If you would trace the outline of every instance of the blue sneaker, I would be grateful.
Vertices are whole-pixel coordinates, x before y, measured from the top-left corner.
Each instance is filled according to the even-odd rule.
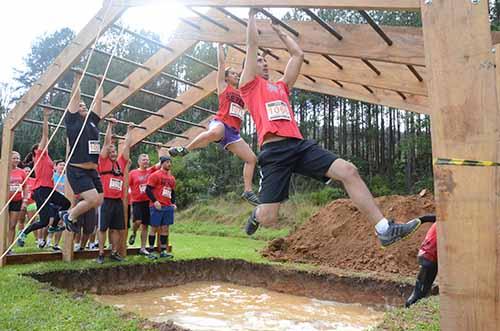
[[[17,240],[17,245],[20,247],[24,247],[25,245],[25,241],[27,236],[26,235],[24,232],[21,232],[18,239]]]
[[[70,220],[69,219],[69,215],[68,211],[62,211],[58,213],[60,214],[59,215],[64,224],[66,229],[69,231],[76,233],[79,233],[80,231],[80,227],[75,223]]]
[[[251,216],[248,218],[247,223],[245,227],[245,231],[248,236],[253,235],[257,230],[260,224],[257,220],[256,217],[256,212],[257,208],[255,208],[252,212]]]

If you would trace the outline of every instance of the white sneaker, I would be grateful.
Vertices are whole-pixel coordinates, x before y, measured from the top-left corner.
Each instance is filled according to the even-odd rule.
[[[80,249],[80,243],[79,245],[78,243],[74,245],[74,251],[79,251]]]

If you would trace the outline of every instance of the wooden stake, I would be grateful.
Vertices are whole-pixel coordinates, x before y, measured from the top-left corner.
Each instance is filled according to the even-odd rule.
[[[0,164],[0,172],[5,175],[0,176],[0,207],[4,207],[9,198],[9,188],[11,160],[11,155],[14,137],[13,124],[12,120],[6,119],[4,123],[2,138],[2,146]],[[8,208],[0,215],[0,256],[3,255],[9,245],[8,240],[8,231],[9,213]],[[6,257],[0,259],[0,267],[4,266],[6,263]]]
[[[421,0],[426,63],[428,74],[430,103],[432,110],[432,137],[434,158],[443,157],[498,161],[497,142],[499,137],[498,128],[498,107],[495,82],[495,59],[493,54],[487,1],[463,1],[451,0],[429,1]],[[438,252],[440,279],[440,309],[442,330],[499,330],[497,254],[498,196],[499,192],[498,167],[434,166],[434,178],[438,224]]]
[[[62,252],[62,260],[66,262],[70,262],[74,260],[74,233],[70,231],[66,230],[63,233],[63,240],[64,242]],[[74,192],[73,191],[68,180],[65,180],[64,191],[65,196],[71,203],[71,208],[76,204]],[[71,150],[69,143],[67,141],[66,148],[66,160]]]

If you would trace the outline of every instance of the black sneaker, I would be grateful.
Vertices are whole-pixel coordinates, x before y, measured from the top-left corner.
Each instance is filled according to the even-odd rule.
[[[58,252],[56,251],[61,251],[61,249],[59,245],[53,245],[49,247],[52,249],[52,250]]]
[[[134,232],[133,235],[132,233],[129,239],[128,242],[129,245],[134,245],[136,237],[136,235]]]
[[[173,147],[168,150],[170,156],[174,157],[178,156],[182,156],[181,157],[186,155],[190,152],[184,147]]]
[[[104,262],[104,255],[99,255],[97,259],[96,260],[97,263],[99,264],[103,264]]]
[[[43,249],[46,245],[46,241],[42,239],[43,240],[39,241],[38,246],[39,249]]]
[[[48,229],[48,233],[52,233],[61,232],[65,230],[65,227],[64,226],[60,226],[56,225],[57,226],[50,226]]]
[[[164,258],[171,259],[174,257],[171,253],[170,255],[166,250],[162,250],[164,251],[161,251],[160,256],[160,258]]]
[[[252,191],[246,191],[240,196],[249,203],[254,206],[256,206],[260,204],[260,202],[256,194]]]
[[[19,235],[18,239],[17,240],[17,245],[20,247],[24,247],[25,245],[26,237],[27,237],[25,233],[23,232],[22,231]]]
[[[117,253],[119,252],[112,252],[110,255],[110,259],[117,262],[122,262],[124,259]]]
[[[251,216],[249,216],[245,227],[245,231],[248,236],[252,235],[256,232],[258,228],[260,223],[257,221],[256,216],[256,212],[257,208],[255,208],[252,212]]]
[[[405,238],[411,234],[418,229],[421,224],[421,220],[417,218],[410,221],[406,223],[400,224],[396,223],[392,220],[389,220],[389,227],[382,235],[376,231],[377,236],[381,243],[382,247],[387,247]]]
[[[60,217],[64,224],[66,229],[69,231],[76,233],[79,233],[80,231],[80,227],[75,223],[70,220],[69,219],[69,213],[66,211],[62,211],[60,212],[59,213]]]

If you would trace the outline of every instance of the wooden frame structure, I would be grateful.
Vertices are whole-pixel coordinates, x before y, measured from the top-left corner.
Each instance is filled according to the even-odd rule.
[[[227,60],[238,67],[244,59],[245,21],[231,14],[223,7],[298,7],[311,17],[311,21],[291,22],[277,22],[294,35],[306,53],[306,59],[295,88],[364,101],[431,115],[433,152],[434,158],[456,158],[499,161],[500,103],[500,47],[495,46],[500,40],[498,33],[491,33],[488,18],[487,1],[473,0],[274,0],[179,0],[188,6],[213,6],[207,13],[184,22],[177,31],[175,37],[166,45],[129,31],[124,30],[157,46],[159,51],[142,65],[122,58],[138,67],[134,72],[105,96],[104,117],[123,107],[153,115],[133,129],[133,145],[137,144],[173,120],[190,108],[208,111],[196,104],[216,91],[214,70],[198,82],[186,82],[191,88],[174,98],[144,90],[144,86],[158,75],[166,75],[163,70],[183,55],[212,69],[217,69],[185,53],[199,41],[220,42],[233,45]],[[444,330],[500,330],[500,216],[498,167],[434,166],[438,222],[441,306],[441,325]],[[149,0],[121,1],[119,5],[112,5],[110,0],[106,0],[103,7],[55,61],[19,102],[4,121],[3,142],[0,165],[3,174],[8,173],[14,130],[50,89],[66,92],[55,85],[60,78],[92,43],[99,28],[109,29],[129,5],[141,5]],[[366,11],[371,9],[421,11],[423,28],[397,27],[381,27],[375,24]],[[275,75],[283,70],[288,58],[282,44],[270,28],[268,19],[259,22],[261,49],[268,54],[269,67]],[[334,8],[358,10],[369,24],[350,25],[331,24],[320,19],[307,8]],[[124,103],[137,92],[155,95],[170,102],[158,110],[146,110]],[[198,134],[208,122],[209,118],[189,129],[165,144],[169,145],[184,144]],[[6,249],[7,216],[5,212],[0,218],[0,255]],[[0,178],[0,201],[3,206],[8,196],[8,175]],[[72,254],[65,249],[63,259],[72,260]],[[267,11],[264,15],[276,21]],[[5,258],[0,261],[0,266],[6,263]]]

